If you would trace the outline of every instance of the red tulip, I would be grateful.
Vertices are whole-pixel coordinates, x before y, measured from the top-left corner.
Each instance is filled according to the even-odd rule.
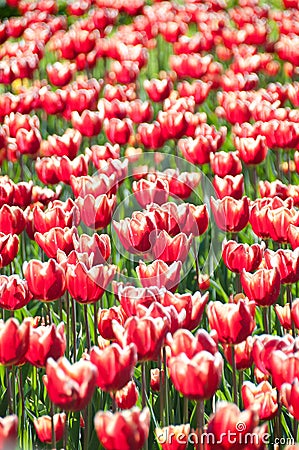
[[[209,334],[205,329],[200,329],[196,332],[195,336],[189,331],[185,329],[178,329],[172,336],[170,335],[167,336],[167,344],[170,349],[170,353],[172,357],[178,356],[183,353],[190,359],[191,359],[197,354],[203,351],[208,352],[214,355],[218,352],[217,340],[215,331]]]
[[[271,369],[271,360],[273,352],[277,350],[281,350],[284,352],[291,350],[294,343],[294,339],[289,335],[285,335],[283,338],[275,336],[267,335],[262,335],[254,338],[254,343],[252,353],[255,365],[260,372],[265,375],[269,376]]]
[[[166,334],[168,330],[167,318],[158,317],[154,318],[147,316],[139,318],[134,316],[127,319],[123,327],[116,322],[113,323],[113,328],[117,341],[123,345],[124,347],[133,343],[137,346],[138,360],[139,361],[157,360],[159,354]]]
[[[84,224],[90,228],[95,230],[99,230],[105,228],[111,222],[113,213],[116,206],[117,200],[115,194],[109,198],[106,194],[100,195],[96,198],[92,195],[88,194],[84,198],[78,197],[76,202],[79,208],[81,215],[81,219]]]
[[[105,391],[118,391],[126,386],[128,382],[132,379],[137,361],[137,350],[135,345],[132,343],[122,348],[117,344],[113,344],[101,350],[97,347],[93,347],[90,352],[90,361],[97,367],[98,371],[97,381],[96,382],[98,387]]]
[[[52,421],[50,416],[45,415],[34,419],[34,424],[35,430],[39,440],[44,443],[51,444],[52,442]],[[54,425],[55,441],[58,442],[63,438],[64,433],[66,421],[66,413],[61,413],[59,414],[54,414],[53,419]]]
[[[62,357],[56,362],[51,358],[48,359],[46,367],[46,375],[43,376],[43,381],[51,401],[60,408],[66,411],[79,411],[85,408],[90,401],[95,390],[97,375],[97,368],[89,361],[81,360],[72,365],[69,362],[66,358]]]
[[[15,206],[9,206],[5,204],[0,208],[0,232],[6,234],[6,235],[10,234],[14,235],[15,234],[21,234],[25,227],[26,222],[23,211],[19,207]]]
[[[53,259],[48,260],[50,261],[44,263],[38,260],[33,259],[26,264],[24,270],[24,276],[27,281],[30,292],[32,293],[34,298],[47,302],[59,299],[64,293],[66,289],[65,270]]]
[[[159,370],[161,369],[155,368],[157,369],[151,369],[150,374],[150,386],[151,390],[155,392],[159,392],[160,390],[161,384],[161,380],[163,385],[164,384],[165,378],[165,374],[163,369]]]
[[[150,413],[147,407],[141,411],[136,406],[133,409],[115,413],[99,411],[95,416],[94,421],[95,429],[100,443],[108,450],[141,450],[145,442],[148,437],[150,424]]]
[[[20,324],[16,319],[10,318],[5,322],[1,320],[0,323],[0,364],[7,366],[17,365],[24,362],[24,358],[29,346],[29,340],[30,326],[31,320],[27,318]]]
[[[127,112],[129,117],[132,121],[133,122],[137,124],[144,122],[151,122],[153,115],[153,109],[151,105],[148,101],[143,102],[139,99],[137,99],[130,102],[129,103],[127,107]]]
[[[64,323],[61,322],[57,327],[53,324],[49,326],[42,326],[35,328],[31,328],[30,333],[29,342],[29,346],[28,350],[26,354],[26,360],[31,364],[37,367],[45,367],[48,358],[52,358],[56,360],[63,356],[66,348],[66,340],[64,332]]]
[[[93,265],[103,264],[107,261],[110,256],[111,252],[111,246],[110,239],[109,235],[105,234],[100,234],[94,233],[91,237],[86,234],[82,234],[78,237],[77,235],[73,234],[73,243],[75,250],[81,253],[86,253],[90,256],[93,253]]]
[[[219,178],[216,174],[213,181],[213,186],[219,198],[222,199],[227,196],[232,197],[238,200],[241,199],[244,192],[244,182],[243,173],[235,176],[227,175],[223,178]]]
[[[247,225],[249,217],[249,201],[247,197],[243,197],[241,200],[237,200],[231,197],[225,197],[221,200],[216,200],[211,196],[211,206],[215,220],[217,225],[221,230],[233,232],[235,233],[240,231]]]
[[[294,250],[299,247],[299,227],[294,225],[290,223],[287,229],[287,239],[288,241],[291,245],[292,249]]]
[[[112,340],[116,340],[113,328],[113,321],[115,320],[123,326],[127,318],[125,313],[121,307],[112,307],[108,309],[100,309],[98,316],[98,330],[100,335],[103,339]]]
[[[141,305],[147,308],[156,301],[160,301],[163,296],[164,291],[154,286],[147,288],[137,288],[133,286],[124,286],[120,283],[116,288],[115,294],[122,307],[124,311],[128,317],[132,315],[137,315],[137,306]]]
[[[172,83],[170,79],[171,78],[165,78],[161,80],[157,79],[145,80],[144,83],[144,88],[146,91],[151,100],[155,102],[160,102],[166,99],[169,95],[172,89]]]
[[[56,91],[47,90],[49,89],[45,86],[46,87],[41,88],[39,92],[40,98],[41,106],[47,114],[51,115],[55,115],[60,113],[64,111],[66,103],[66,91],[57,89]]]
[[[256,137],[258,138],[244,137],[241,138],[236,136],[234,142],[240,158],[245,164],[250,165],[256,165],[262,163],[265,159],[267,155],[268,149],[265,136],[259,135]]]
[[[218,335],[219,341],[226,344],[239,344],[252,334],[255,326],[254,314],[255,310],[254,306],[254,302],[247,302],[243,299],[239,299],[238,303],[229,303],[223,304],[218,301],[208,303],[207,313],[211,329],[215,329]]]
[[[27,281],[23,280],[17,275],[12,275],[8,277],[4,275],[0,275],[0,307],[4,309],[13,311],[21,308],[27,305],[32,298],[32,295],[29,290],[28,286]]]
[[[88,164],[86,158],[81,154],[71,160],[68,156],[64,155],[61,157],[56,157],[57,164],[56,169],[56,175],[59,181],[64,182],[62,183],[70,184],[71,176],[78,177],[87,176],[88,172]]]
[[[274,308],[278,319],[282,327],[286,330],[291,330],[292,328],[292,317],[291,312],[290,305],[291,304],[287,303],[283,306],[281,306],[277,304]]]
[[[220,383],[222,374],[223,362],[221,355],[218,352],[213,355],[209,352],[202,350],[194,355],[191,359],[184,353],[178,355],[170,358],[167,363],[169,370],[170,377],[176,389],[185,396],[194,400],[204,400],[212,397],[218,388]]]
[[[72,111],[71,119],[73,127],[79,131],[82,135],[90,137],[92,136],[96,136],[100,133],[102,126],[103,121],[103,117],[101,113],[88,110],[84,110],[81,115],[76,111]]]
[[[148,265],[141,261],[140,260],[139,265],[136,269],[137,275],[143,287],[147,287],[156,286],[160,288],[164,287],[171,292],[175,291],[180,281],[180,271],[183,264],[179,261],[175,261],[169,266],[163,261],[159,260],[155,260],[154,262]]]
[[[168,181],[169,187],[169,191],[170,195],[184,199],[188,198],[200,183],[200,174],[195,172],[181,172],[181,174],[177,168],[177,170],[173,169],[167,169],[158,176],[164,177]]]
[[[139,394],[136,385],[134,381],[130,381],[125,387],[120,390],[115,392],[114,395],[114,400],[116,404],[116,405],[119,409],[124,410],[130,409],[135,406],[138,399]],[[109,394],[113,397],[112,393]]]
[[[117,186],[117,182],[115,174],[108,176],[105,174],[98,174],[94,177],[88,176],[82,176],[78,177],[72,176],[70,178],[70,185],[75,197],[77,198],[79,197],[83,198],[89,195],[93,196],[95,199],[102,195],[107,195],[111,193],[115,193]]]
[[[35,128],[31,128],[31,130],[29,131],[23,128],[20,128],[17,132],[16,139],[16,143],[21,154],[35,154],[39,150],[41,141],[41,136],[39,130]]]
[[[73,239],[76,233],[76,227],[69,228],[65,228],[55,227],[44,233],[44,234],[36,232],[34,236],[35,240],[49,258],[56,258],[57,252],[59,249],[68,255],[74,248]]]
[[[47,71],[47,75],[49,79],[50,83],[51,83],[55,86],[61,87],[66,85],[71,81],[73,74],[74,65],[67,63],[64,64],[58,61],[57,61],[52,65],[48,64],[46,69]]]
[[[116,232],[121,243],[125,249],[131,253],[147,252],[151,249],[152,243],[151,237],[156,234],[156,228],[155,224],[149,215],[142,212],[134,211],[131,219],[127,218],[122,220],[119,222],[113,221],[113,226]]]
[[[264,255],[266,263],[268,268],[276,268],[280,276],[280,280],[282,284],[296,283],[299,279],[299,264],[298,251],[295,251],[280,249],[276,252],[267,249]]]
[[[149,148],[155,150],[163,146],[165,140],[162,133],[162,128],[159,122],[155,121],[151,123],[141,123],[138,127],[138,140],[145,148]]]
[[[188,238],[185,233],[180,233],[172,238],[167,232],[163,230],[156,237],[153,243],[152,251],[154,255],[155,259],[161,260],[165,262],[169,265],[176,261],[180,261],[183,263],[186,259],[190,250],[192,242],[192,234]]]
[[[69,261],[66,276],[67,289],[74,299],[75,299],[80,303],[93,303],[99,300],[103,295],[107,287],[115,275],[116,267],[112,265],[106,265],[102,264],[93,266],[89,269],[90,258],[83,260],[75,258],[74,262]]]
[[[202,318],[203,312],[204,314],[204,309],[208,301],[209,297],[208,293],[202,296],[200,292],[196,292],[192,295],[187,293],[185,294],[173,294],[167,290],[161,300],[161,303],[165,306],[174,306],[178,313],[185,309],[186,316],[183,322],[183,327],[189,330],[195,329],[199,324]]]
[[[269,359],[269,366],[274,386],[278,389],[280,389],[284,383],[293,383],[294,379],[297,377],[299,368],[299,353],[296,351],[295,353],[287,354],[280,350],[275,350],[270,354]]]
[[[13,205],[22,208],[29,206],[31,204],[32,200],[33,182],[31,181],[29,182],[20,182],[16,184],[14,184],[14,188]]]
[[[10,415],[3,418],[0,418],[0,447],[4,449],[11,449],[15,448],[17,444],[18,432],[18,417],[15,415]]]
[[[155,203],[160,205],[166,203],[169,195],[169,186],[168,181],[161,178],[157,178],[153,181],[142,179],[138,182],[134,181],[132,187],[133,192],[139,204],[144,208],[151,203]]]
[[[299,300],[297,299],[295,299],[292,304],[291,315],[292,318],[294,322],[296,328],[299,329]]]
[[[247,339],[239,344],[234,345],[234,350],[236,366],[237,370],[244,370],[251,367],[253,363],[253,358],[252,354],[253,346],[253,339],[251,335]],[[232,347],[229,345],[223,345],[224,354],[228,362],[232,367]]]
[[[211,168],[214,174],[218,176],[223,178],[227,175],[236,176],[242,172],[242,165],[239,157],[237,152],[228,152],[221,151],[214,153],[210,153],[210,162]]]
[[[47,210],[43,211],[38,204],[33,209],[33,223],[35,230],[43,234],[55,227],[65,228],[66,227],[70,228],[79,224],[80,220],[80,213],[78,208],[73,200],[69,199],[64,203],[57,200],[52,203],[50,203]]]
[[[252,272],[256,270],[259,266],[262,260],[264,250],[264,246],[256,244],[250,246],[247,244],[239,244],[233,240],[223,243],[222,256],[224,262],[228,269],[233,272],[240,273],[244,270],[247,272]]]
[[[297,376],[292,383],[285,383],[281,386],[281,390],[280,391],[282,403],[288,410],[293,417],[297,420],[298,420],[299,416],[299,407],[298,409],[299,401],[298,403],[299,397],[299,382]]]
[[[109,120],[105,119],[104,124],[104,129],[108,139],[112,144],[116,144],[123,145],[128,143],[129,139],[133,132],[131,120],[129,119],[125,119],[121,120],[116,118],[113,118]]]
[[[245,409],[249,409],[252,406],[257,406],[260,420],[269,420],[274,418],[278,411],[277,395],[277,391],[271,387],[269,383],[265,381],[256,386],[252,383],[247,381],[243,383],[241,393],[243,402]]]
[[[8,265],[13,261],[17,254],[19,249],[19,239],[17,235],[5,234],[0,232],[0,267],[2,268]]]

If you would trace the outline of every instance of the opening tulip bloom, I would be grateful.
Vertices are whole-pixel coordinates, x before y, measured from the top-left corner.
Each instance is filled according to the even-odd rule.
[[[53,259],[48,260],[50,261],[44,263],[38,260],[32,260],[25,264],[24,273],[25,278],[27,281],[29,289],[35,299],[39,299],[48,302],[59,299],[64,293],[66,289],[65,270]]]
[[[167,332],[168,330],[168,322],[166,317],[152,317],[146,316],[139,318],[134,316],[129,318],[125,323],[124,327],[115,321],[113,324],[113,329],[117,340],[123,347],[133,343],[137,346],[138,360],[140,362],[153,360],[157,360]]]
[[[274,390],[269,383],[265,381],[256,386],[252,383],[248,381],[245,381],[242,387],[241,393],[244,406],[247,410],[251,406],[257,406],[260,420],[269,420],[274,418],[278,411],[277,394],[276,388]]]
[[[254,244],[250,246],[247,244],[239,244],[234,241],[223,242],[222,257],[224,262],[230,271],[238,273],[242,272],[244,270],[247,272],[251,272],[256,270],[259,266],[262,260],[265,245]]]
[[[296,420],[299,420],[299,382],[297,376],[292,383],[285,383],[282,385],[280,390],[281,394],[281,399],[283,404],[288,410]]]
[[[64,323],[62,322],[57,326],[53,324],[49,326],[42,326],[35,328],[31,327],[29,341],[29,346],[28,350],[26,354],[26,360],[31,364],[38,367],[45,367],[48,358],[52,358],[56,360],[63,356],[66,348],[66,339],[64,331]]]
[[[170,377],[176,389],[185,396],[193,400],[203,400],[211,398],[219,387],[221,379],[223,366],[223,361],[219,352],[215,353],[214,355],[204,350],[196,354],[191,359],[184,353],[182,353],[177,356],[170,358],[167,363]]]
[[[182,265],[181,261],[176,261],[168,266],[165,262],[160,260],[157,260],[147,266],[143,261],[139,261],[139,265],[136,269],[137,275],[143,287],[147,287],[156,286],[160,288],[164,287],[174,293],[180,281],[180,272]]]
[[[193,238],[192,234],[188,237],[183,233],[178,234],[172,238],[167,232],[163,230],[154,239],[152,250],[155,259],[164,261],[166,264],[171,265],[173,262],[180,261],[183,263],[186,259],[190,250]]]
[[[257,305],[266,307],[271,305],[275,303],[278,297],[280,292],[281,280],[278,270],[276,268],[270,269],[261,268],[252,274],[248,272],[243,271],[240,278],[243,289],[245,294],[250,300],[254,301]]]
[[[221,230],[235,233],[240,231],[247,225],[249,218],[249,201],[247,197],[243,197],[241,200],[237,200],[231,197],[225,197],[221,200],[216,200],[211,196],[211,206],[215,220],[217,225]]]
[[[15,235],[0,233],[0,268],[2,268],[8,265],[13,261],[17,254],[19,249],[19,239],[17,235]]]
[[[39,245],[49,258],[56,258],[58,249],[62,251],[68,255],[73,249],[74,251],[73,237],[76,233],[76,228],[74,227],[70,228],[66,227],[67,228],[54,227],[47,232],[42,234],[43,233],[35,232],[34,238],[38,245]]]
[[[0,364],[7,366],[17,365],[24,362],[24,358],[28,350],[29,346],[29,339],[31,319],[27,318],[20,324],[16,319],[10,317],[6,322],[0,321]]]
[[[103,295],[107,287],[114,277],[116,270],[116,266],[102,265],[102,264],[89,268],[82,262],[78,262],[74,265],[69,265],[67,270],[66,277],[67,290],[74,299],[80,303],[85,304],[97,302]]]
[[[122,348],[117,344],[113,344],[101,350],[97,347],[93,347],[90,352],[90,361],[97,367],[98,371],[97,381],[96,382],[98,387],[105,391],[118,391],[124,387],[132,379],[137,361],[137,348],[133,343]]]
[[[148,437],[150,422],[150,413],[148,408],[144,408],[141,412],[140,408],[134,407],[133,409],[115,413],[99,411],[95,416],[94,421],[95,429],[100,443],[108,450],[141,450]]]
[[[139,393],[137,389],[136,385],[134,381],[129,381],[129,383],[120,390],[115,392],[114,395],[114,400],[116,404],[119,409],[124,410],[130,409],[135,406],[139,396]],[[111,393],[111,397],[113,397],[113,394]]]
[[[224,304],[218,301],[208,303],[207,312],[210,328],[216,330],[220,342],[226,344],[239,344],[252,334],[255,326],[254,313],[255,315],[255,305],[253,301],[246,301],[241,299],[236,303],[228,303]]]
[[[96,366],[89,361],[81,360],[72,365],[69,362],[66,358],[62,357],[56,362],[51,358],[48,359],[46,367],[46,375],[43,376],[43,381],[48,393],[50,400],[58,407],[66,411],[79,411],[85,408],[91,399],[95,389],[98,372]]]
[[[17,275],[12,275],[8,277],[4,275],[0,275],[0,307],[4,309],[14,311],[26,306],[33,297],[29,290],[27,281],[22,279]]]
[[[35,430],[39,440],[44,443],[51,444],[52,442],[52,424],[50,416],[45,415],[38,418],[34,420],[34,424]],[[53,418],[54,426],[55,441],[57,442],[61,440],[63,436],[65,428],[66,418],[66,413],[61,413],[59,414],[54,414]]]
[[[80,197],[76,200],[78,206],[81,214],[81,219],[84,224],[90,228],[94,230],[99,230],[105,228],[111,221],[114,209],[115,209],[117,201],[115,194],[110,199],[106,194],[100,195],[96,198],[92,195],[88,194],[84,198]]]

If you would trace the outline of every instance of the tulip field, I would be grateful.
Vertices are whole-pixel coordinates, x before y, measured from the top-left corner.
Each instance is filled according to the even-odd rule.
[[[299,196],[299,0],[177,0],[165,1],[143,0],[0,0],[0,450],[191,450],[299,450]]]

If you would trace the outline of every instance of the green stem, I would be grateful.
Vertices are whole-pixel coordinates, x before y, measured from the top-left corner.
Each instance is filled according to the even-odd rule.
[[[142,364],[142,407],[143,409],[146,405],[146,388],[147,390],[146,383],[146,364],[144,361]]]
[[[233,344],[231,347],[232,366],[232,371],[233,389],[233,400],[235,404],[238,404],[237,382],[237,375],[236,364],[235,349]]]
[[[183,424],[187,424],[188,422],[189,416],[188,418],[189,408],[189,402],[188,398],[184,396],[183,401]]]
[[[54,409],[54,405],[51,401],[50,403],[51,407],[50,405],[51,421],[51,429],[52,445],[52,449],[56,449],[56,440],[54,424],[54,413],[55,413]]]
[[[202,436],[203,432],[204,424],[204,401],[202,400],[198,400],[197,403],[196,416],[197,414],[197,425],[198,435],[197,448],[198,450],[202,450],[203,448]]]
[[[166,349],[167,348],[163,347],[163,358],[164,368],[165,384],[164,382],[165,390],[165,400],[166,412],[165,410],[166,416],[166,426],[170,425],[169,424],[169,386],[167,372],[167,364],[166,359],[167,361],[166,354]]]
[[[86,333],[86,340],[88,352],[90,350],[91,346],[90,333],[88,319],[88,313],[87,304],[84,304],[84,315],[85,319]]]
[[[94,344],[96,347],[97,343],[97,319],[98,321],[97,314],[97,303],[96,301],[93,305],[94,311],[93,310],[94,314]]]
[[[12,387],[11,383],[10,372],[8,368],[7,367],[5,368],[7,387],[7,391],[8,407],[9,413],[10,415],[14,413],[13,407],[12,392]]]
[[[18,387],[19,395],[21,403],[21,419],[19,428],[20,432],[20,444],[23,445],[24,436],[24,432],[25,426],[24,428],[25,416],[25,403],[23,383],[22,368],[20,365],[18,368]]]
[[[158,361],[159,373],[159,384],[160,404],[160,421],[163,427],[165,426],[165,422],[164,409],[165,405],[164,396],[164,383],[163,379],[162,364],[160,356]]]
[[[74,299],[72,299],[72,325],[73,343],[73,357],[74,363],[76,362],[77,354],[77,343],[76,324],[76,304]]]
[[[268,313],[268,309],[267,307],[263,307],[263,314],[264,330],[265,334],[269,334],[269,322]]]
[[[288,302],[290,306],[290,311],[292,312],[292,305],[293,301],[292,296],[292,285],[290,284],[289,283],[286,287],[287,304]],[[294,320],[293,322],[292,313],[291,315],[291,320],[292,334],[295,339],[296,334]]]

